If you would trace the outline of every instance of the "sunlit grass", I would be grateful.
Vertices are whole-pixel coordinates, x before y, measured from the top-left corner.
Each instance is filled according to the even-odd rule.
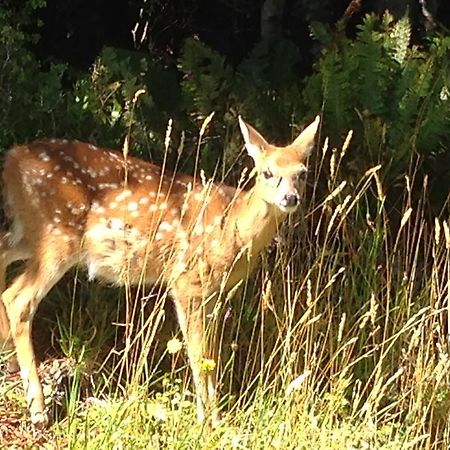
[[[221,343],[220,380],[224,421],[215,431],[198,425],[189,373],[173,311],[165,302],[167,295],[163,290],[150,293],[141,289],[107,290],[79,281],[70,292],[54,291],[47,302],[57,310],[56,318],[37,322],[53,330],[54,341],[71,363],[66,369],[71,375],[51,429],[40,435],[17,433],[17,423],[26,414],[18,378],[2,376],[0,390],[4,409],[0,418],[0,436],[12,449],[16,443],[52,448],[91,449],[190,448],[357,449],[449,448],[450,364],[448,353],[448,330],[450,290],[450,235],[448,219],[425,217],[426,188],[413,198],[411,183],[414,173],[405,178],[401,208],[394,217],[387,209],[388,195],[382,181],[383,166],[371,167],[354,183],[340,177],[347,144],[333,152],[325,147],[309,179],[314,185],[308,189],[300,212],[290,217],[270,251],[263,255],[261,268],[223,307],[223,314],[216,319]],[[314,184],[320,175],[322,189]]]

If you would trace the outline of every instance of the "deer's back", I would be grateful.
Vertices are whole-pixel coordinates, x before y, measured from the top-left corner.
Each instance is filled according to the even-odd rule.
[[[207,282],[216,287],[225,271],[232,265],[239,246],[226,222],[233,207],[234,189],[218,184],[204,184],[189,176],[167,172],[163,174],[160,167],[133,157],[124,158],[121,153],[77,141],[49,140],[13,148],[6,156],[3,175],[7,211],[12,220],[16,241],[25,241],[35,252],[47,238],[72,244],[74,259],[80,264],[87,266],[90,276],[118,284],[144,282],[184,283],[194,288]]]

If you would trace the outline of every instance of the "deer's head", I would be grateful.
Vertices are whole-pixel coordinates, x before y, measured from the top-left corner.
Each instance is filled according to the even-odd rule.
[[[320,121],[319,115],[313,122],[301,132],[299,136],[289,145],[285,147],[279,147],[269,144],[261,134],[239,116],[239,123],[248,154],[254,159],[257,176],[255,186],[265,202],[274,206],[285,213],[291,213],[297,209],[300,199],[300,191],[306,180],[307,173],[306,160],[314,145],[314,140]]]

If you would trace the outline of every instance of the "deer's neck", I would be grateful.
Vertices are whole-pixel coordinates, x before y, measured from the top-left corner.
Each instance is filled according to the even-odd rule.
[[[258,186],[256,185],[249,191],[243,192],[238,195],[239,200],[231,213],[230,222],[234,228],[235,237],[240,241],[240,245],[248,246],[254,254],[258,253],[269,244],[277,232],[280,225],[287,215],[281,211],[276,207],[267,203],[262,197],[258,191]]]

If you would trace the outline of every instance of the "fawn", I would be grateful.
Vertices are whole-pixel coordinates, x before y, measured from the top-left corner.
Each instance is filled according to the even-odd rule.
[[[279,147],[269,144],[259,132],[238,117],[247,152],[255,162],[255,185],[249,190],[232,188],[220,183],[202,181],[187,175],[163,173],[160,167],[137,158],[82,142],[52,139],[14,147],[6,154],[3,172],[3,180],[5,211],[11,222],[10,230],[0,235],[0,337],[6,350],[16,350],[16,356],[10,359],[10,367],[19,366],[32,422],[36,427],[45,427],[48,421],[31,338],[32,320],[40,301],[72,266],[86,266],[90,277],[118,285],[128,283],[132,285],[161,283],[166,286],[172,296],[185,343],[196,392],[198,419],[217,421],[215,372],[202,370],[204,358],[215,358],[214,340],[207,339],[206,328],[221,294],[228,291],[248,275],[262,249],[271,241],[283,219],[297,208],[300,198],[300,187],[307,174],[306,159],[311,151],[320,120],[318,116],[289,146]],[[7,265],[18,260],[26,260],[23,272],[6,288],[5,281]]]

